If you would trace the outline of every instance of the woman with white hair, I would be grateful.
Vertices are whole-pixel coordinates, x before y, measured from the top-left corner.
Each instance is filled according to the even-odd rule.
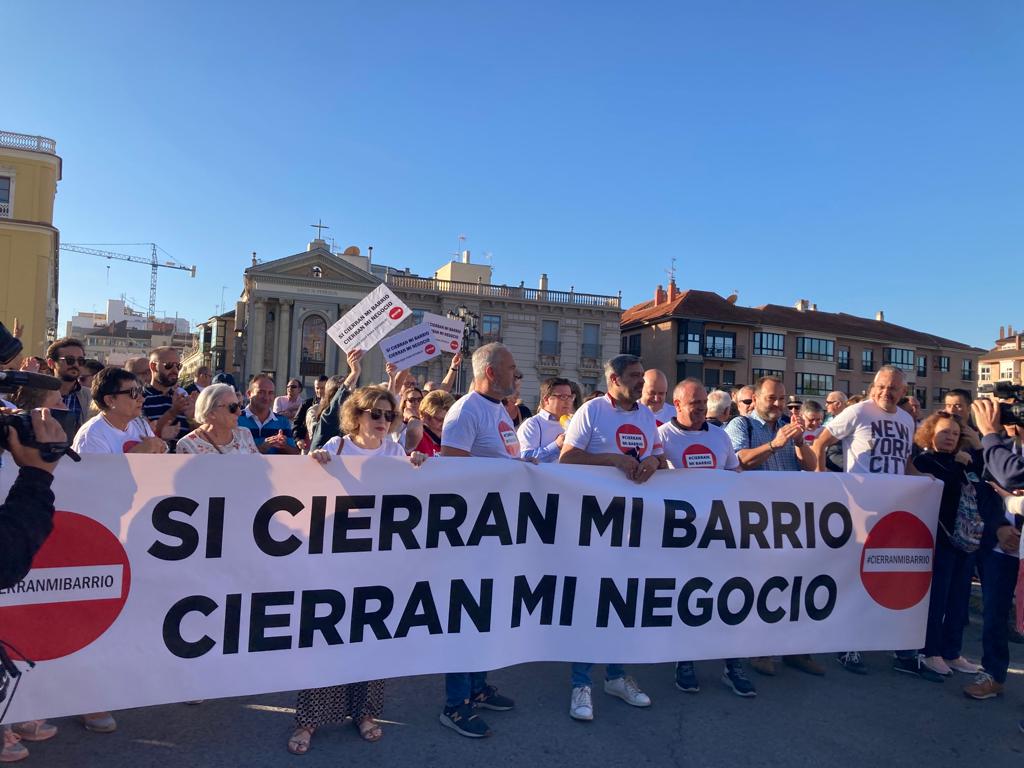
[[[196,454],[254,454],[258,453],[250,430],[238,426],[238,420],[241,409],[237,394],[232,386],[222,383],[207,386],[199,395],[195,405],[195,420],[201,425],[178,441],[177,453]]]

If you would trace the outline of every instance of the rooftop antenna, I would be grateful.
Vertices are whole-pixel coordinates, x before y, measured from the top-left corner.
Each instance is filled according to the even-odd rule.
[[[665,270],[669,277],[670,283],[675,283],[676,267],[676,258],[672,256],[671,261],[671,267]]]
[[[464,234],[459,234],[457,238],[458,242],[457,247],[455,254],[457,260],[461,258],[463,246],[468,237]]]

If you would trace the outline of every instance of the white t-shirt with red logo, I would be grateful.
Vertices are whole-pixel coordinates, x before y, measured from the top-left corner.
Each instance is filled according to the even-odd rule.
[[[100,453],[115,454],[127,453],[144,439],[155,436],[149,424],[142,418],[133,419],[124,431],[118,429],[111,424],[100,414],[91,418],[84,423],[77,433],[72,444],[72,449],[81,454],[96,454]]]
[[[675,469],[716,469],[735,470],[739,469],[739,463],[729,437],[723,428],[705,422],[701,430],[686,430],[673,418],[659,428],[659,434],[669,467]]]
[[[812,447],[814,442],[824,429],[824,426],[811,430],[806,430],[803,434],[803,438],[806,444]]]
[[[591,453],[621,453],[633,456],[641,461],[652,455],[661,455],[663,451],[654,415],[648,407],[638,402],[632,410],[622,411],[609,396],[605,396],[587,401],[573,416],[565,433],[564,444]]]
[[[516,430],[504,406],[498,401],[486,397],[477,392],[473,392],[456,401],[445,417],[441,438],[442,446],[465,451],[474,457],[505,458],[520,458],[520,446]]]
[[[664,423],[668,423],[673,417],[675,410],[666,403],[662,403],[661,409],[655,411],[651,409],[656,421],[656,425],[660,428]]]

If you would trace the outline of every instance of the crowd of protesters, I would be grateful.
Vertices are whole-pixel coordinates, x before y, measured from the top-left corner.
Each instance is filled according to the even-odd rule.
[[[894,650],[894,671],[937,683],[961,673],[972,676],[962,691],[973,700],[1001,695],[1009,666],[1010,613],[1018,576],[1022,495],[998,486],[986,471],[980,436],[972,425],[970,393],[959,389],[947,393],[942,409],[924,418],[898,367],[883,365],[865,395],[830,392],[819,401],[787,395],[784,382],[769,376],[744,386],[708,391],[700,380],[688,378],[673,384],[661,370],[645,369],[640,359],[623,353],[605,363],[605,389],[584,394],[576,382],[559,376],[542,380],[537,408],[531,412],[519,397],[523,377],[510,350],[498,342],[485,345],[473,352],[470,392],[451,393],[462,359],[456,354],[442,382],[420,382],[389,364],[386,381],[360,388],[362,352],[349,352],[347,376],[319,376],[308,399],[300,379],[288,379],[283,393],[270,375],[256,374],[242,390],[230,375],[200,368],[186,388],[179,381],[181,365],[177,350],[164,346],[121,367],[105,367],[87,358],[83,343],[68,337],[52,343],[45,358],[25,358],[22,369],[53,373],[62,382],[58,392],[26,390],[13,394],[13,405],[69,410],[72,447],[80,453],[305,454],[323,464],[337,456],[406,457],[417,467],[434,457],[472,457],[612,467],[631,483],[644,483],[661,470],[833,472],[930,475],[943,483],[924,648]],[[351,719],[363,740],[380,740],[385,680],[300,691],[288,751],[307,753],[317,728]],[[513,710],[514,701],[489,684],[486,671],[446,673],[440,723],[464,736],[478,738],[492,733],[479,712]],[[775,658],[725,659],[720,682],[740,697],[755,697],[758,691],[745,669],[770,677],[781,671]],[[0,762],[14,762],[29,755],[24,743],[52,738],[58,729],[44,720],[5,726]],[[574,662],[569,667],[569,716],[575,720],[591,721],[595,714],[590,663]],[[983,601],[982,656],[980,666],[961,655],[974,574],[980,574]],[[652,700],[620,663],[604,666],[603,692],[636,708],[649,707]],[[802,653],[781,658],[781,665],[812,676],[827,674],[824,661]],[[681,660],[675,666],[675,687],[688,694],[701,690],[693,661]],[[118,727],[111,712],[82,714],[84,728],[109,733]],[[838,667],[858,675],[869,672],[856,649],[836,654]],[[1008,425],[997,438],[1021,456],[1021,434]],[[623,425],[636,440],[618,440]]]

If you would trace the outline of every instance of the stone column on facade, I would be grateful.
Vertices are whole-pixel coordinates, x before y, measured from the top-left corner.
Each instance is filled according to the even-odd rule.
[[[291,339],[293,335],[291,325],[291,309],[294,301],[282,299],[279,304],[277,320],[278,322],[277,329],[276,370],[278,390],[282,392],[289,374],[289,356]]]
[[[251,330],[248,334],[249,346],[247,357],[248,367],[247,375],[250,377],[262,371],[263,367],[263,353],[265,344],[266,300],[262,298],[255,298]],[[237,382],[240,387],[245,388],[245,382]]]

